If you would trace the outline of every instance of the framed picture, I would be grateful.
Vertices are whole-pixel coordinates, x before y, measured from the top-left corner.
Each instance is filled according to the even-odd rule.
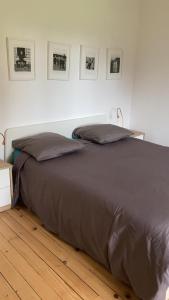
[[[122,49],[113,49],[109,48],[108,50],[107,48],[107,79],[121,79],[122,73]]]
[[[12,80],[34,80],[35,78],[34,56],[34,41],[19,40],[11,39],[7,39],[8,62],[9,74],[9,79]]]
[[[80,79],[92,80],[96,80],[98,76],[98,72],[99,54],[99,49],[97,48],[93,48],[82,46],[81,45],[80,52]]]
[[[70,46],[68,45],[63,45],[51,42],[48,42],[48,79],[61,80],[69,80],[70,58]]]

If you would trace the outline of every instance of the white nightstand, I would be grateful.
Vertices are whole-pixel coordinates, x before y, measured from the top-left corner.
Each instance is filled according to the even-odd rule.
[[[142,140],[144,140],[145,134],[145,133],[140,131],[136,131],[132,130],[133,134],[132,133],[131,137],[136,138]]]
[[[11,208],[11,203],[13,191],[12,184],[12,165],[0,160],[0,212],[4,211]]]

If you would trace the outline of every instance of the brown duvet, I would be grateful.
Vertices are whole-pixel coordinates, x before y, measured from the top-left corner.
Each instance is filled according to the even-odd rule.
[[[39,216],[47,228],[59,235],[62,239],[76,247],[83,250],[110,270],[114,276],[131,285],[137,295],[144,300],[164,300],[169,283],[169,148],[130,138],[105,145],[99,145],[88,143],[83,150],[57,158],[39,162],[24,153],[19,156],[14,167],[15,179],[15,194],[13,205],[17,202],[19,193],[25,204]]]

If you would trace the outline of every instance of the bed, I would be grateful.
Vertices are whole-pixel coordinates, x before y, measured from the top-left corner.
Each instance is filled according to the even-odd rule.
[[[169,220],[168,216],[169,208],[169,164],[165,163],[169,160],[169,148],[130,138],[126,138],[117,142],[101,146],[89,142],[82,151],[65,156],[45,161],[39,163],[33,158],[23,152],[15,164],[19,180],[15,186],[15,195],[20,195],[25,205],[39,216],[47,229],[55,233],[66,242],[84,251],[101,263],[117,278],[130,285],[141,300],[161,300],[165,299],[169,281]],[[24,136],[31,128],[22,128],[8,132],[8,146],[13,138]],[[104,115],[94,119],[78,120],[78,125],[96,121],[105,122]],[[6,152],[9,159],[11,149],[7,148]],[[77,122],[73,122],[73,127],[77,127]],[[74,129],[69,126],[69,130]],[[35,130],[36,125],[31,132]]]

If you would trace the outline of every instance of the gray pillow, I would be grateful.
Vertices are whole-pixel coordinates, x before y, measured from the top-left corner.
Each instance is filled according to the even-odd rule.
[[[45,133],[38,134],[31,136],[15,140],[12,142],[12,146],[17,149],[21,150],[33,156],[37,161],[41,161],[50,159],[61,156],[65,154],[73,152],[82,149],[85,145],[79,141],[69,139],[61,135],[54,133],[47,132]]]
[[[91,141],[96,143],[103,144],[114,142],[127,137],[131,135],[132,133],[130,130],[117,126],[110,124],[96,124],[94,125],[84,126],[74,129],[72,136],[74,138],[82,139]]]

